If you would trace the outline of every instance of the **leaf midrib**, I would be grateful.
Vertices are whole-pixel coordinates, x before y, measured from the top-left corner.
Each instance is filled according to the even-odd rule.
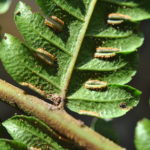
[[[72,100],[81,101],[91,102],[95,102],[100,103],[98,102],[102,103],[106,103],[110,102],[108,103],[114,102],[112,103],[117,102],[122,102],[123,101],[132,99],[134,97],[128,97],[117,100],[118,99],[110,100],[101,100],[103,101],[96,99],[98,100],[94,99],[96,100],[91,100],[84,98],[80,99],[82,98],[71,98],[67,97],[68,100]]]
[[[82,43],[84,39],[87,29],[93,13],[94,11],[95,6],[97,2],[97,0],[92,0],[92,1],[87,12],[87,14],[84,21],[82,29],[80,31],[77,42],[76,41],[75,51],[72,57],[72,59],[68,67],[67,73],[66,74],[66,78],[64,79],[64,83],[65,83],[63,88],[62,89],[61,95],[63,99],[65,99],[67,92],[68,87],[72,76],[72,74],[74,70],[75,66],[78,56],[80,50],[82,45]]]

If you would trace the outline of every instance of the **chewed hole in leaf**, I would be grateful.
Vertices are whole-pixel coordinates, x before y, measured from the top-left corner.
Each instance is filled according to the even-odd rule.
[[[64,23],[64,21],[59,18],[55,16],[51,16],[50,19],[45,19],[45,23],[44,21],[45,25],[46,25],[55,30],[56,31],[60,32],[63,31]]]
[[[87,81],[84,85],[85,88],[91,90],[101,90],[107,88],[108,83],[103,81],[95,80],[91,80]]]
[[[18,10],[15,14],[15,15],[20,16],[21,14],[20,10],[19,12]]]
[[[123,109],[127,109],[127,105],[124,101],[123,103],[119,104],[119,107]]]
[[[108,16],[108,18],[107,23],[113,25],[117,25],[122,23],[126,20],[130,20],[132,18],[130,16],[118,13],[110,13]]]
[[[95,54],[94,52],[94,57],[97,58],[111,58],[115,56],[116,56],[116,52],[117,52],[121,51],[117,48],[105,47],[98,47],[96,50]]]
[[[50,53],[46,51],[42,48],[38,48],[36,53],[35,54],[35,55],[49,65],[54,65],[55,60],[56,60],[55,56]]]

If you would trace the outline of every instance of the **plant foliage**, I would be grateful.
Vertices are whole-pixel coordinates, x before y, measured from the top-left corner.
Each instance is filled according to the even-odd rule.
[[[150,141],[149,143],[150,139],[150,120],[148,119],[144,119],[140,121],[139,121],[136,128],[135,133],[135,143],[137,150],[149,150],[150,148]]]
[[[29,148],[33,147],[39,149],[37,148],[44,150],[52,150],[50,149],[57,150],[70,150],[68,149],[75,150],[79,150],[79,148],[75,146],[73,142],[70,141],[66,138],[60,135],[52,129],[39,120],[33,117],[21,116],[14,116],[8,120],[4,122],[3,121],[3,125],[7,130],[10,135],[11,135],[13,139],[18,141],[18,142],[22,143],[28,147]]]
[[[0,14],[2,14],[6,12],[9,8],[11,3],[11,0],[1,0],[0,3]]]
[[[0,146],[2,150],[17,150],[15,149],[20,150],[28,150],[26,146],[23,144],[12,140],[0,139]]]
[[[100,0],[94,0],[70,1],[58,0],[48,1],[36,0],[38,4],[42,9],[45,14],[45,17],[42,16],[38,13],[32,13],[31,8],[22,2],[18,3],[15,13],[15,22],[20,32],[24,36],[25,43],[23,43],[11,35],[6,34],[1,44],[0,52],[0,57],[8,73],[19,83],[25,86],[27,86],[44,96],[45,98],[52,99],[56,96],[64,99],[68,108],[81,114],[85,114],[105,118],[111,118],[121,116],[137,105],[139,99],[140,93],[139,91],[131,87],[124,85],[131,80],[136,71],[137,59],[136,49],[142,45],[143,41],[143,36],[138,29],[139,21],[150,18],[150,14],[147,5],[139,2],[131,3],[131,1],[122,3],[118,1],[109,1],[112,3]],[[95,58],[94,56],[97,47],[106,48],[119,49],[119,51],[115,52],[115,57],[109,58]],[[96,80],[104,81],[108,83],[105,90],[97,89],[91,89],[84,85],[90,80]],[[124,19],[121,24],[108,24],[109,14],[112,13],[121,14],[128,17],[128,19]],[[55,16],[61,20],[61,24],[57,27],[58,21],[54,23],[54,27],[49,27],[47,24],[52,22],[45,23],[45,18],[50,19],[50,16]],[[39,50],[45,50],[41,54]],[[139,4],[133,7],[132,4]]]

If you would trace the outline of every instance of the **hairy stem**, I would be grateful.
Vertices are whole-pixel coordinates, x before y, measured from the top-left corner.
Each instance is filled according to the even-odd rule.
[[[124,148],[122,148],[111,141],[98,134],[91,129],[77,121],[63,110],[52,110],[51,108],[51,104],[47,103],[40,99],[36,97],[29,95],[24,91],[2,80],[0,80],[0,98],[1,100],[10,104],[18,107],[29,114],[30,114],[38,118],[44,122],[59,133],[67,137],[72,140],[77,144],[81,146],[86,150],[124,150]]]

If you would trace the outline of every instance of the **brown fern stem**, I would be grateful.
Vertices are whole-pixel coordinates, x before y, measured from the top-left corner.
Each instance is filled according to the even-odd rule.
[[[24,91],[2,80],[0,80],[0,99],[5,102],[9,103],[11,105],[16,106],[27,113],[34,116],[38,118],[44,122],[59,133],[74,141],[74,142],[80,146],[84,147],[85,150],[125,150],[119,146],[111,141],[93,131],[93,130],[84,125],[79,121],[76,120],[68,114],[63,110],[53,110],[51,104],[47,103],[40,99],[36,97],[32,96],[28,94]]]

